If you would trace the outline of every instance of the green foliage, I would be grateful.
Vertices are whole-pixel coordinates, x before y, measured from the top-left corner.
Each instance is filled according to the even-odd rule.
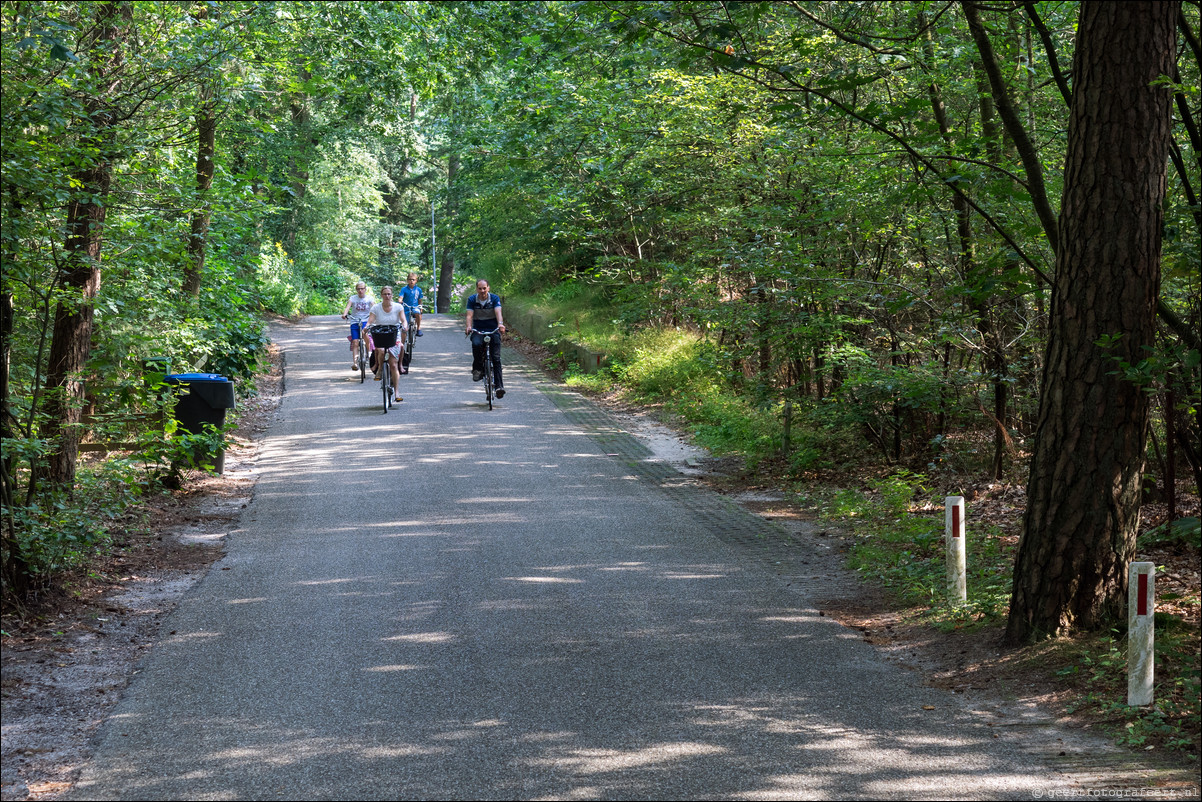
[[[170,488],[178,488],[183,485],[184,472],[189,469],[213,473],[216,469],[217,456],[230,445],[229,433],[235,425],[229,421],[222,429],[207,423],[203,425],[201,432],[192,433],[182,430],[174,419],[168,418],[164,428],[164,437],[152,441],[136,457],[143,467],[148,485]]]
[[[12,533],[34,581],[44,581],[57,572],[84,563],[108,543],[115,526],[127,531],[131,523],[129,514],[146,491],[146,486],[140,479],[138,466],[133,460],[107,460],[94,468],[80,470],[75,492],[52,491],[40,493],[31,503],[6,506],[4,512],[6,529]],[[12,556],[6,553],[6,561]]]
[[[1139,536],[1139,546],[1144,547],[1160,546],[1174,544],[1181,544],[1198,548],[1202,548],[1202,523],[1197,516],[1176,519],[1171,523],[1166,523],[1149,530]]]
[[[1081,679],[1086,691],[1069,712],[1084,712],[1103,719],[1119,744],[1145,749],[1158,747],[1186,752],[1196,759],[1202,750],[1199,734],[1202,730],[1202,681],[1197,666],[1197,629],[1174,617],[1158,614],[1155,623],[1154,643],[1156,671],[1153,704],[1145,707],[1127,706],[1127,637],[1124,631],[1114,630],[1077,648],[1077,655],[1056,672],[1060,677]]]
[[[849,554],[849,565],[868,580],[895,593],[902,601],[927,607],[926,618],[938,628],[951,629],[997,620],[1007,612],[1011,583],[1012,550],[1004,547],[1001,533],[991,528],[968,534],[967,603],[948,601],[943,516],[913,511],[915,496],[924,497],[930,493],[925,476],[903,470],[869,482],[872,492],[864,493],[850,489],[837,490],[822,505],[822,518],[845,526],[855,539]]]
[[[713,352],[694,336],[671,330],[646,329],[633,334],[624,350],[628,356],[615,358],[614,373],[622,383],[631,388],[636,397],[660,399],[692,398],[699,401],[710,395],[721,379],[714,365]]]

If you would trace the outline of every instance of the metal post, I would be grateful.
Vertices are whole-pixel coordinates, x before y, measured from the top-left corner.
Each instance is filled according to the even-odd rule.
[[[435,212],[434,205],[434,198],[431,194],[431,238],[432,244],[431,248],[432,258],[432,275],[433,277],[431,295],[434,299],[434,311],[438,313],[437,300],[438,274],[437,265],[436,242]]]
[[[1128,630],[1128,695],[1127,704],[1131,706],[1145,706],[1153,703],[1154,659],[1154,586],[1155,566],[1154,562],[1132,562],[1129,567]]]
[[[945,539],[947,563],[947,583],[949,600],[955,603],[963,603],[967,601],[966,586],[966,562],[964,498],[960,496],[951,496],[945,498]]]

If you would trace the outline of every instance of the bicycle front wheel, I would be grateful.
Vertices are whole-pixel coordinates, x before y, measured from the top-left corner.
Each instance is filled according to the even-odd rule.
[[[381,384],[383,396],[383,408],[384,414],[387,414],[389,408],[392,402],[391,372],[387,360],[383,360],[381,367],[382,374],[381,379]]]
[[[365,383],[367,369],[368,355],[365,341],[361,338],[359,341],[359,348],[358,352],[359,356],[359,364],[361,376],[361,383]]]

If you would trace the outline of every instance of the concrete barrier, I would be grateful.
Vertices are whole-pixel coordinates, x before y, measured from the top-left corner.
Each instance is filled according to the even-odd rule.
[[[553,343],[551,347],[563,353],[565,358],[578,364],[586,372],[597,372],[607,364],[607,354],[592,350],[563,336],[561,327],[553,326],[554,321],[548,316],[520,303],[505,298],[502,305],[503,316],[507,326],[516,329],[522,336],[539,343]]]

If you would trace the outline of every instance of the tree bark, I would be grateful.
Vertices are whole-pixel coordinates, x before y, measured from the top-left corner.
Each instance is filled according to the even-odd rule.
[[[99,36],[92,53],[94,87],[86,105],[90,130],[84,138],[84,151],[90,150],[96,155],[73,175],[73,183],[78,189],[66,208],[65,267],[58,281],[65,296],[56,307],[47,376],[47,423],[45,436],[57,444],[47,460],[46,479],[53,485],[70,491],[74,483],[84,391],[82,374],[90,353],[94,311],[93,303],[101,283],[100,256],[106,205],[112,174],[110,154],[115,114],[108,103],[109,96],[119,83],[123,60],[120,52],[121,30],[118,26],[124,13],[124,3],[105,3],[98,11]]]
[[[1160,273],[1160,247],[1171,118],[1171,90],[1152,83],[1173,71],[1177,2],[1095,2],[1081,5],[1055,278],[1035,447],[1028,483],[1028,503],[1015,571],[1006,639],[1012,643],[1104,626],[1120,614],[1126,600],[1126,565],[1134,553],[1140,506],[1140,484],[1149,417],[1148,397],[1141,387],[1123,377],[1119,362],[1136,365],[1154,341]],[[1104,338],[1116,338],[1109,348],[1098,344]]]
[[[191,229],[187,250],[189,257],[185,269],[181,291],[195,298],[199,296],[206,256],[208,233],[211,220],[211,211],[209,197],[215,171],[215,149],[217,125],[217,117],[215,84],[217,80],[215,70],[208,70],[209,74],[203,76],[199,90],[199,103],[196,114],[198,141],[196,168],[196,207],[191,214]],[[208,17],[209,9],[203,7],[193,14],[196,19],[203,20]]]
[[[456,211],[454,199],[454,184],[459,166],[459,157],[453,154],[448,157],[447,180],[447,204],[445,217],[446,231],[443,235],[443,249],[439,272],[437,295],[436,301],[437,305],[436,312],[443,313],[450,309],[450,297],[453,285],[454,255],[454,246],[450,236],[451,225],[455,218]]]

